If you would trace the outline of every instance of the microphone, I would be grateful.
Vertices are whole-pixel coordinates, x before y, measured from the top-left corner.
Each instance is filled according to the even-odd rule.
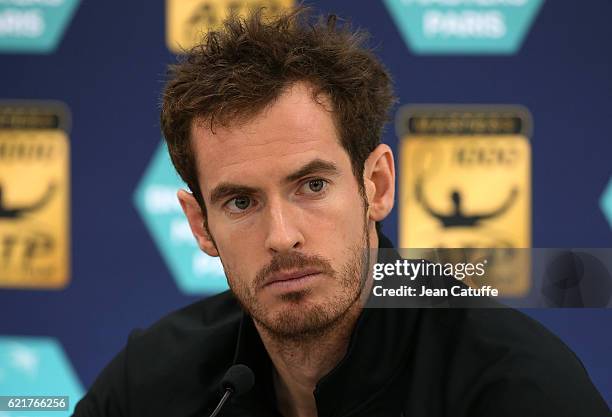
[[[217,406],[211,414],[210,417],[216,417],[225,403],[231,395],[239,396],[244,394],[251,390],[254,384],[255,377],[253,371],[248,366],[241,364],[237,364],[230,367],[226,372],[220,383],[221,389],[225,391]]]

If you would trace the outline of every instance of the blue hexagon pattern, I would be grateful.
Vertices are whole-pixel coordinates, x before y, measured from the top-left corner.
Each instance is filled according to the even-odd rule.
[[[404,39],[414,53],[421,54],[513,54],[518,51],[542,3],[542,0],[488,0],[484,1],[466,0],[384,0],[385,5]]]
[[[207,255],[199,249],[189,227],[187,220],[176,197],[177,190],[181,188],[187,188],[173,168],[165,143],[163,141],[155,153],[147,169],[136,190],[134,197],[134,203],[171,272],[180,290],[187,294],[213,294],[223,291],[228,288],[224,272],[219,258],[214,258]]]
[[[49,53],[54,51],[58,45],[71,19],[79,4],[79,0],[26,1],[20,0],[5,0],[0,2],[0,51],[13,53],[18,52],[43,53]]]
[[[9,396],[68,396],[68,411],[54,411],[46,414],[59,417],[70,416],[76,404],[84,394],[83,388],[60,344],[56,339],[45,337],[0,336],[0,395]],[[41,411],[17,411],[0,411],[0,417],[22,417],[36,415],[46,415]]]
[[[600,201],[600,207],[610,226],[612,229],[612,177],[610,177],[608,183],[601,196]]]

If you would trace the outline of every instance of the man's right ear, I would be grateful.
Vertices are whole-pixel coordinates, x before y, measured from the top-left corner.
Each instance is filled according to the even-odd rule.
[[[201,209],[193,194],[181,189],[178,191],[177,196],[181,206],[187,218],[192,232],[201,250],[210,256],[215,257],[219,255],[213,240],[204,226],[205,220]]]

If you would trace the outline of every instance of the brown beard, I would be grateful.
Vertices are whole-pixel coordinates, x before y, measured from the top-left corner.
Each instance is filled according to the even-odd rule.
[[[370,259],[369,231],[367,227],[367,217],[364,216],[364,223],[362,241],[349,248],[350,254],[348,261],[338,271],[334,270],[329,259],[316,255],[308,256],[298,252],[279,253],[264,267],[256,275],[251,287],[247,286],[243,280],[236,279],[223,263],[230,288],[244,309],[257,323],[275,339],[290,341],[302,341],[319,337],[332,329],[346,317],[360,298],[366,283]],[[311,293],[310,289],[291,292],[282,295],[282,300],[288,304],[283,310],[273,315],[266,314],[266,307],[259,302],[257,295],[269,275],[282,270],[314,267],[327,276],[341,283],[341,291],[324,305],[313,305],[305,301]]]

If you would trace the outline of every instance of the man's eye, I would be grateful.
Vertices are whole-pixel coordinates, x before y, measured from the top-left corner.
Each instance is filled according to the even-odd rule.
[[[322,179],[314,179],[306,182],[302,187],[304,192],[312,194],[313,193],[318,193],[322,191],[327,185],[327,181]]]
[[[237,212],[243,211],[249,208],[249,207],[252,203],[250,198],[246,196],[240,196],[234,198],[228,202],[228,207],[230,211]]]

